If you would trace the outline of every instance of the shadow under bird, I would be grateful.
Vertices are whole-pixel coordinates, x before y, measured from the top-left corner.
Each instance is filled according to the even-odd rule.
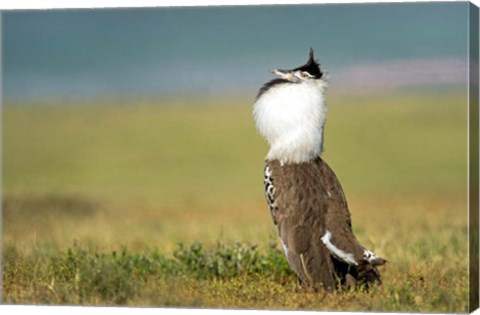
[[[266,83],[259,91],[255,101],[253,114],[256,126],[261,136],[266,139],[270,147],[266,160],[264,174],[265,194],[272,217],[280,238],[284,253],[292,270],[297,274],[303,286],[317,288],[322,287],[328,290],[343,287],[369,286],[375,282],[381,283],[380,276],[377,266],[383,265],[386,261],[359,244],[352,231],[351,219],[346,199],[339,181],[333,171],[320,156],[323,144],[323,134],[327,112],[325,93],[327,85],[324,73],[315,59],[311,48],[308,61],[300,67],[290,70],[271,70],[280,77]]]

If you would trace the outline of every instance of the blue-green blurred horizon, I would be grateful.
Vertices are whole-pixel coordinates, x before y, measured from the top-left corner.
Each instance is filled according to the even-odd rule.
[[[3,31],[3,96],[6,101],[25,101],[53,99],[84,100],[100,97],[160,98],[166,96],[180,96],[196,94],[217,95],[232,93],[251,93],[253,97],[261,84],[273,77],[268,69],[296,67],[305,61],[310,47],[314,49],[318,59],[331,75],[332,89],[377,90],[426,87],[465,86],[467,81],[467,30],[468,2],[452,2],[446,3],[347,4],[331,4],[270,6],[116,9],[11,11],[2,13]]]

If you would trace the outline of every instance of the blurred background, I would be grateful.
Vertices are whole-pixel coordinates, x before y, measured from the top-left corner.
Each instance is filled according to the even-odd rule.
[[[58,99],[83,101],[100,97],[143,99],[197,94],[214,96],[236,94],[253,96],[260,85],[272,77],[267,70],[274,68],[287,68],[300,65],[306,60],[309,48],[313,47],[320,62],[331,74],[332,89],[358,90],[363,91],[446,85],[466,86],[467,22],[468,5],[464,3],[400,3],[396,4],[334,4],[265,6],[118,9],[48,10],[5,12],[3,17],[4,101],[33,101]]]
[[[439,243],[456,252],[448,255],[456,268],[465,267],[466,244],[467,116],[467,2],[448,3],[360,4],[71,10],[3,11],[3,59],[3,241],[24,251],[64,249],[79,241],[105,250],[124,245],[134,250],[156,247],[167,254],[179,242],[244,242],[263,244],[277,240],[263,194],[263,160],[269,148],[257,134],[250,114],[257,89],[273,76],[267,71],[273,68],[292,68],[305,63],[310,46],[331,77],[327,98],[329,107],[324,156],[339,177],[351,208],[354,226],[360,240],[378,254],[399,261],[418,263],[415,250],[405,255],[404,248],[420,248],[425,257],[437,257]],[[395,228],[383,224],[394,218]]]

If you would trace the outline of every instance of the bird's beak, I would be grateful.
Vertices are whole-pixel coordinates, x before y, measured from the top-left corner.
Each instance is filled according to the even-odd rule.
[[[269,71],[273,72],[272,73],[281,77],[283,77],[287,75],[289,71],[285,70],[274,69]]]
[[[270,71],[273,73],[281,77],[282,79],[287,80],[293,82],[298,82],[298,77],[297,79],[291,70],[285,70],[275,69]]]

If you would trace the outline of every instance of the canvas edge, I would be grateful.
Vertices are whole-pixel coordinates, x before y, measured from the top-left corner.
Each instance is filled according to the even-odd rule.
[[[469,71],[468,75],[469,85],[468,91],[469,113],[469,188],[469,287],[469,298],[468,309],[471,313],[479,307],[479,85],[479,8],[471,2],[469,3],[468,30],[468,41],[469,45],[468,52]]]
[[[3,49],[3,10],[0,10],[0,194],[1,198],[0,203],[0,276],[0,304],[4,303],[3,302],[3,159],[2,161],[3,153],[3,90],[3,55],[2,57]]]

